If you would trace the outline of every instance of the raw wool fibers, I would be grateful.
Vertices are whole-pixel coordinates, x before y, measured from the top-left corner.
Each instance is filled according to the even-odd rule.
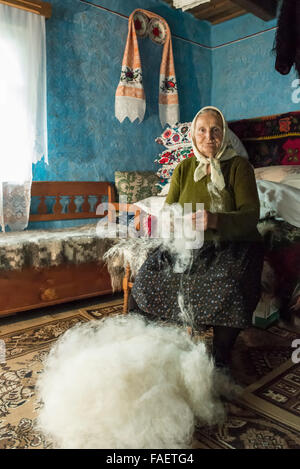
[[[166,205],[162,211],[158,226],[159,233],[162,239],[162,245],[169,253],[173,259],[173,271],[176,273],[182,273],[190,269],[193,260],[192,251],[193,249],[202,247],[203,241],[203,226],[201,226],[199,221],[196,221],[196,229],[193,229],[192,218],[192,204],[185,204],[184,210],[179,203],[176,203],[171,205]]]
[[[207,353],[204,343],[194,343],[185,331],[173,326],[161,326],[151,323],[136,315],[130,314],[76,326],[65,333],[53,347],[46,361],[44,370],[37,383],[38,398],[43,402],[38,418],[38,427],[46,436],[51,438],[57,448],[97,449],[102,448],[126,449],[153,448],[188,448],[191,444],[196,420],[203,424],[211,424],[222,421],[224,417],[224,408],[219,399],[214,382],[215,373],[213,363]]]
[[[111,247],[105,253],[103,257],[106,263],[111,278],[111,282],[113,291],[122,290],[122,282],[124,275],[126,265],[130,265],[131,279],[135,278],[139,270],[151,252],[160,247],[162,247],[169,252],[174,261],[173,272],[185,272],[189,267],[192,260],[192,255],[191,248],[200,247],[203,237],[200,231],[196,232],[192,230],[191,214],[185,214],[180,204],[173,204],[166,206],[161,210],[157,225],[156,230],[150,237],[133,237],[121,238]],[[177,230],[176,237],[172,231],[174,228],[174,220],[176,220],[176,226]],[[107,236],[110,236],[109,229]]]
[[[194,321],[195,317],[193,309],[189,303],[189,295],[185,295],[183,290],[182,285],[180,285],[180,289],[178,293],[178,302],[180,310],[179,317],[183,325],[187,327],[191,327],[193,330],[194,326]],[[184,297],[187,296],[187,298]]]
[[[145,261],[150,253],[162,244],[162,241],[158,239],[146,238],[128,238],[124,239],[121,239],[104,254],[103,258],[106,263],[108,271],[110,275],[113,292],[122,290],[122,283],[125,271],[126,264],[130,265],[131,277],[134,278],[142,265]]]

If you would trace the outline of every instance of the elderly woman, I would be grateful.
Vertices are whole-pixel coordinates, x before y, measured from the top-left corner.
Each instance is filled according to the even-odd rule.
[[[192,265],[183,273],[175,273],[171,266],[173,262],[162,247],[149,256],[137,275],[132,291],[129,310],[138,309],[147,314],[155,317],[178,322],[181,310],[178,301],[178,291],[184,292],[185,303],[193,314],[195,327],[205,325],[213,327],[213,356],[217,366],[225,367],[229,365],[231,350],[240,331],[251,325],[253,313],[260,298],[261,288],[261,276],[264,254],[262,240],[256,227],[259,219],[259,201],[253,168],[246,159],[236,154],[229,140],[227,124],[220,110],[213,107],[204,107],[194,118],[191,128],[192,143],[195,156],[183,161],[175,168],[166,202],[168,204],[179,203],[183,208],[185,203],[192,203],[193,211],[192,219],[202,215],[204,226],[204,242],[201,248],[192,250]],[[204,203],[204,210],[200,213],[196,211],[196,202]]]

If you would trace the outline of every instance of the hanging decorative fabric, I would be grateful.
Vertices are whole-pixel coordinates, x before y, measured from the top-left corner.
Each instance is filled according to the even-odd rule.
[[[121,76],[116,92],[115,101],[115,115],[121,123],[127,116],[132,123],[137,117],[142,122],[146,108],[146,102],[142,79],[142,71],[137,36],[144,38],[148,36],[156,43],[164,45],[160,69],[159,88],[159,116],[163,128],[166,124],[173,125],[179,122],[179,107],[177,86],[175,72],[170,29],[165,19],[149,11],[141,9],[136,9],[131,13],[128,23],[128,33],[126,45],[122,63]]]

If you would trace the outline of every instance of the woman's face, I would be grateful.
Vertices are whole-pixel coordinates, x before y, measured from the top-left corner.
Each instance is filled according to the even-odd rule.
[[[217,153],[221,146],[223,138],[223,124],[222,119],[220,115],[209,111],[205,113],[200,115],[197,119],[195,127],[195,142],[198,149],[205,157],[210,158],[214,157]]]

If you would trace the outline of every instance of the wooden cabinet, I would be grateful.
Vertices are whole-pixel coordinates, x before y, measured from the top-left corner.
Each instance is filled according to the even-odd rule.
[[[8,271],[4,273],[0,273],[0,316],[5,316],[13,314],[19,311],[23,311],[70,301],[112,293],[110,277],[106,267],[104,264],[89,263],[76,265],[72,264],[59,266],[41,270],[31,269],[25,269],[21,271]]]

